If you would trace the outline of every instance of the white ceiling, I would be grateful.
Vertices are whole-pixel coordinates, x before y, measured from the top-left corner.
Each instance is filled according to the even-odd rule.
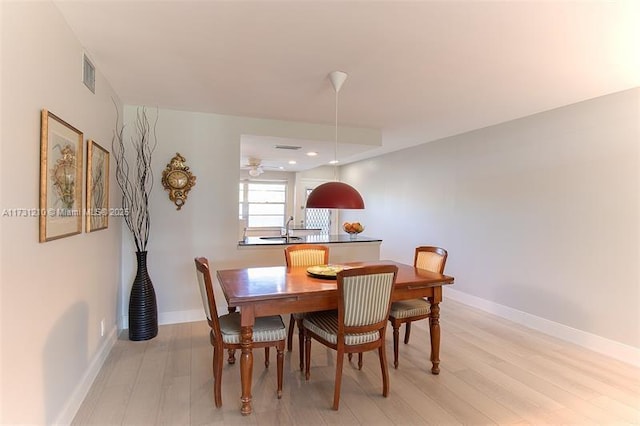
[[[334,92],[326,74],[337,69],[350,75],[340,92],[340,125],[381,129],[383,147],[360,146],[340,153],[340,162],[345,163],[483,127],[614,92],[640,86],[640,1],[411,1],[289,1],[154,1],[54,0],[56,4],[101,73],[106,77],[125,104],[158,106],[172,109],[329,124],[334,122]],[[272,145],[273,140],[258,141],[254,139],[242,144],[243,151],[262,143]],[[322,151],[333,157],[333,144],[327,143]]]

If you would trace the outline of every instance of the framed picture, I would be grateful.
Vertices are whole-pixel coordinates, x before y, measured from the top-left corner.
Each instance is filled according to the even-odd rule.
[[[86,232],[90,232],[108,228],[109,194],[109,152],[93,140],[88,140],[87,145],[86,200],[87,205],[86,226]]]
[[[77,234],[82,233],[82,181],[83,133],[47,110],[42,110],[41,117],[40,200],[40,208],[39,241],[44,242]]]

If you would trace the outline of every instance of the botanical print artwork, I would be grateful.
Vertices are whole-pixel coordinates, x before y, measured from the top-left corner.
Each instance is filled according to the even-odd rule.
[[[109,190],[108,186],[109,172],[109,153],[96,142],[89,140],[87,147],[87,222],[86,224],[87,232],[108,228],[108,194]]]
[[[39,242],[45,242],[80,233],[82,229],[82,159],[83,133],[47,110],[43,110],[41,114],[41,141],[40,206],[40,223]]]
[[[92,180],[90,183],[92,192],[92,204],[90,207],[95,210],[106,208],[105,203],[104,170],[104,154],[101,150],[96,150],[93,155]],[[94,227],[103,227],[106,217],[106,216],[99,214],[92,217]]]
[[[68,210],[72,210],[75,199],[75,190],[76,154],[72,145],[68,144],[62,145],[59,143],[54,145],[52,151],[54,155],[58,154],[57,160],[51,170],[53,203],[53,208],[60,208]]]

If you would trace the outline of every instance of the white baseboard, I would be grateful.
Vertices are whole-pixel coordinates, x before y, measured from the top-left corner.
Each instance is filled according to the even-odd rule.
[[[640,368],[640,348],[634,347],[558,323],[481,298],[450,288],[445,288],[445,297],[512,321],[519,324],[555,337],[581,346],[635,366]]]
[[[193,309],[195,310],[181,311],[175,311],[158,314],[158,325],[174,324],[188,322],[202,321],[205,320],[205,315],[203,309]],[[121,317],[120,329],[128,329],[128,315],[126,315]]]
[[[203,308],[186,311],[176,311],[163,313],[159,314],[159,318],[158,319],[159,325],[169,324],[173,324],[189,322],[202,321],[206,319]]]
[[[106,359],[117,340],[118,329],[113,327],[104,340],[96,355],[91,362],[85,373],[74,391],[65,404],[57,418],[53,423],[57,425],[67,425],[71,424],[77,412],[88,393],[95,379],[103,366]]]

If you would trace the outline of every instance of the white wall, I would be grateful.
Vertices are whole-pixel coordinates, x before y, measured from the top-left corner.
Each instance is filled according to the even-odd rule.
[[[0,383],[2,391],[0,424],[48,424],[70,421],[91,381],[116,336],[116,309],[120,269],[121,231],[119,220],[111,219],[107,230],[81,234],[45,243],[38,243],[38,217],[0,217],[1,234],[0,281],[1,300],[0,319],[2,335]],[[115,117],[113,98],[119,103],[118,98],[97,69],[96,94],[92,94],[81,82],[82,49],[52,2],[0,2],[2,39],[0,208],[38,208],[39,199],[40,109],[48,109],[82,131],[85,139],[92,139],[109,149]],[[105,318],[106,336],[100,337],[100,320]],[[110,198],[116,199],[115,182],[111,181]]]
[[[498,304],[636,348],[640,348],[640,214],[638,201],[640,192],[640,89],[634,89],[445,139],[347,166],[342,171],[342,178],[360,191],[365,199],[366,211],[355,213],[367,227],[367,233],[383,238],[381,257],[412,263],[413,250],[416,245],[439,245],[450,251],[446,271],[454,277],[457,290]],[[446,321],[446,299],[441,314]]]

